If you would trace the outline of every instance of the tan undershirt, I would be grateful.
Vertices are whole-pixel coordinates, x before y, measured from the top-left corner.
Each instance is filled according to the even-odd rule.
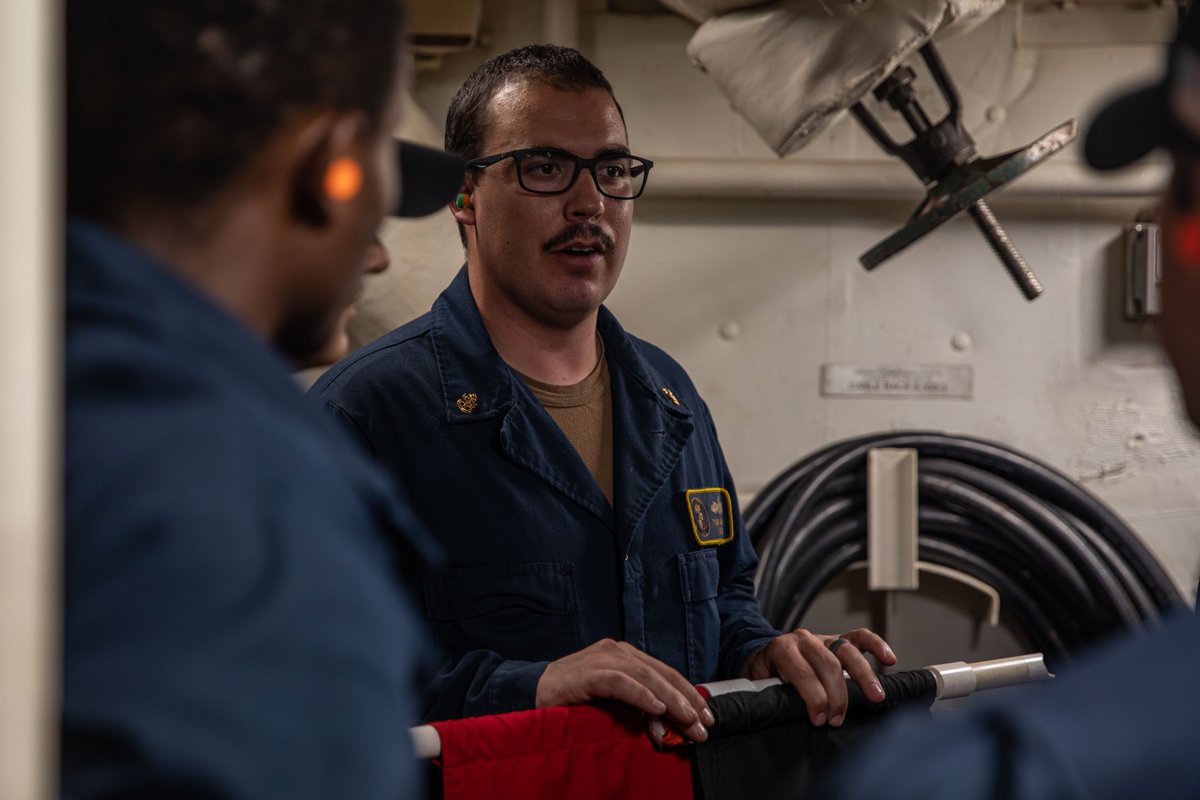
[[[599,360],[592,372],[579,383],[563,386],[540,382],[518,372],[519,376],[559,426],[576,449],[611,505],[613,501],[613,435],[611,385],[602,341],[598,335]]]

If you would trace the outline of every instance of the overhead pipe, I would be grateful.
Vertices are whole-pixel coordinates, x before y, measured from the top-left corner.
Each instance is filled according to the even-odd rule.
[[[855,200],[911,200],[922,196],[924,189],[901,162],[729,157],[667,157],[655,158],[654,169],[645,195],[650,198],[724,199]],[[1114,176],[1098,174],[1079,164],[1052,161],[1043,164],[1004,189],[998,197],[1017,199],[1146,199],[1156,195],[1167,180],[1168,164],[1148,163]]]

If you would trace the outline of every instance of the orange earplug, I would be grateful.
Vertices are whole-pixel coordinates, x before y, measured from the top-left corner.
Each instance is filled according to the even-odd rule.
[[[458,209],[468,208],[472,207],[472,200],[470,194],[460,193],[455,197],[454,204]]]
[[[324,191],[329,198],[337,202],[344,202],[352,199],[357,196],[362,187],[363,175],[361,166],[355,159],[347,157],[339,157],[330,164],[324,176]]]

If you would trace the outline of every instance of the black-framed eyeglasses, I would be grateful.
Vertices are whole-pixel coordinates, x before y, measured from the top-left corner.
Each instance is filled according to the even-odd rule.
[[[514,150],[470,160],[466,164],[466,169],[483,169],[508,158],[514,159],[519,184],[525,190],[533,193],[550,195],[564,193],[572,187],[583,169],[589,171],[600,193],[613,199],[630,200],[639,197],[644,190],[649,172],[654,163],[650,160],[623,153],[604,154],[593,159],[582,158],[565,151],[552,148],[528,148]]]

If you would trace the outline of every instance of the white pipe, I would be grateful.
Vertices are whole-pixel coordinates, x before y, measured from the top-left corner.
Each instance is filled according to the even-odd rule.
[[[543,9],[543,39],[548,43],[574,48],[578,48],[578,9],[577,0],[544,0]]]
[[[901,161],[858,161],[805,159],[664,157],[655,161],[646,192],[646,198],[733,199],[789,199],[916,200],[924,196],[924,188]],[[1013,198],[1098,198],[1123,199],[1148,198],[1157,194],[1166,181],[1168,164],[1151,162],[1113,175],[1094,172],[1086,167],[1066,160],[1044,162],[997,192],[998,196]]]
[[[937,699],[941,700],[967,696],[976,691],[997,688],[1050,679],[1053,675],[1046,668],[1042,654],[1036,653],[1016,657],[971,663],[957,662],[926,667],[934,674],[937,685]]]
[[[936,699],[940,700],[966,696],[976,691],[1005,687],[1054,678],[1045,666],[1043,654],[1035,653],[1018,656],[977,662],[956,662],[924,667],[933,673],[937,686]],[[783,682],[777,678],[759,680],[735,679],[702,684],[711,696],[738,691],[757,691]]]
[[[61,350],[61,144],[62,115],[58,105],[61,71],[61,2],[0,2],[0,106],[6,113],[0,131],[0,172],[4,181],[0,215],[0,311],[5,333],[0,339],[0,373],[9,378],[0,405],[0,624],[0,798],[35,798],[56,795],[59,680],[59,612],[61,556],[60,508]]]
[[[410,730],[416,758],[423,759],[430,759],[439,757],[441,753],[441,747],[440,736],[433,726],[428,724],[411,728]]]

